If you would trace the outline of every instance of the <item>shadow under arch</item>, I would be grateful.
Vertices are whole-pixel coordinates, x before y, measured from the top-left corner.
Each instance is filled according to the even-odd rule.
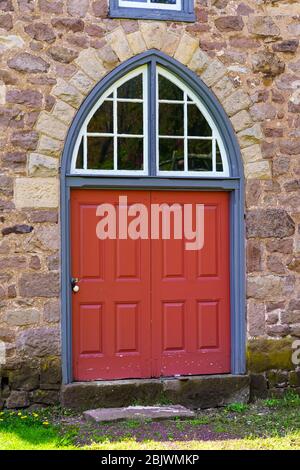
[[[231,316],[231,373],[236,375],[245,373],[246,364],[245,357],[245,252],[244,205],[244,176],[242,159],[238,142],[230,120],[216,96],[204,82],[193,72],[176,60],[157,50],[153,49],[135,56],[122,63],[102,78],[85,98],[73,120],[67,135],[61,162],[60,186],[61,254],[61,303],[63,383],[72,383],[72,326],[71,303],[71,264],[70,241],[70,191],[72,187],[83,188],[127,188],[153,189],[158,188],[175,189],[222,190],[230,191],[230,280]],[[229,169],[229,177],[189,178],[165,178],[149,176],[143,177],[134,177],[79,176],[70,174],[70,167],[74,148],[81,128],[88,114],[104,92],[118,80],[135,68],[148,63],[157,64],[166,68],[186,83],[205,105],[217,127],[227,154]],[[155,82],[149,86],[155,86]]]

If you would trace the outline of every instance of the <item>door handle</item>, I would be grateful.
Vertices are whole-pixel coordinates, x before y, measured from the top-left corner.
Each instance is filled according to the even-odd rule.
[[[79,279],[77,278],[72,278],[71,281],[72,290],[74,293],[78,293],[80,289],[79,284],[78,286]]]

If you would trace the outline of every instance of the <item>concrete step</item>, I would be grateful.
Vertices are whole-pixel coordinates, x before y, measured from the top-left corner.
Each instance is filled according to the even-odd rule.
[[[171,405],[169,406],[133,406],[118,408],[101,408],[93,410],[88,410],[83,413],[85,419],[89,421],[97,422],[108,422],[132,419],[143,420],[147,419],[158,420],[180,418],[184,419],[193,418],[197,415],[192,411],[181,405]]]
[[[235,402],[247,403],[249,399],[249,375],[233,375],[224,375],[194,376],[184,376],[172,378],[150,379],[138,379],[107,381],[75,382],[61,387],[61,402],[63,406],[81,411],[99,408],[111,408],[126,407],[132,405],[142,405],[179,404],[192,409],[217,407],[226,405]]]

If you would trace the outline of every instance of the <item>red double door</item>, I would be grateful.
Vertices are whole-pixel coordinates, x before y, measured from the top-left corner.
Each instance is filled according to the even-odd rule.
[[[109,380],[114,379],[226,373],[230,372],[230,319],[229,276],[229,194],[224,192],[73,190],[71,196],[71,232],[72,276],[79,279],[79,292],[72,294],[73,370],[74,380]],[[99,219],[95,211],[100,204],[111,204],[118,209],[120,195],[127,196],[129,206],[138,202],[148,208],[150,233],[151,204],[204,204],[204,247],[200,250],[186,250],[186,239],[118,239],[100,240],[95,233]]]

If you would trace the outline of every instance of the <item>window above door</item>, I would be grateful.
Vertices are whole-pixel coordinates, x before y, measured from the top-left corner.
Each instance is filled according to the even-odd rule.
[[[219,131],[207,108],[197,95],[188,87],[182,79],[161,65],[145,64],[129,72],[107,89],[93,107],[87,117],[79,133],[72,160],[71,174],[93,175],[138,176],[185,177],[189,176],[204,177],[229,176],[228,158]]]
[[[110,6],[109,13],[111,17],[124,18],[150,19],[161,20],[168,20],[190,22],[195,21],[194,6],[194,0],[110,0]]]

